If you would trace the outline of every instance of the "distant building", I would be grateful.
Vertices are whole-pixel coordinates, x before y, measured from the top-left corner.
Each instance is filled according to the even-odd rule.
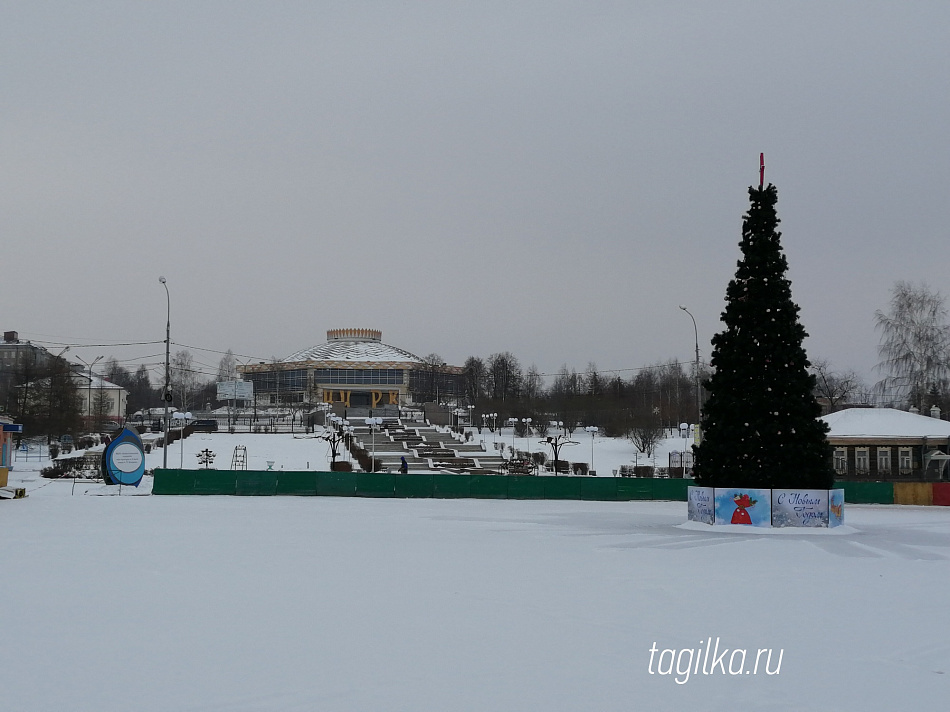
[[[429,401],[455,402],[464,392],[463,368],[430,363],[409,352],[382,342],[382,331],[349,328],[328,330],[326,342],[297,352],[275,363],[266,362],[238,367],[244,378],[253,382],[255,395],[259,403],[270,404],[305,403],[310,404],[327,403],[357,412],[370,410],[393,411],[399,407]]]
[[[80,411],[87,424],[94,425],[97,420],[114,421],[121,425],[126,417],[128,393],[125,388],[110,382],[94,374],[90,377],[88,373],[74,369],[72,377],[77,386],[77,393],[80,399]]]
[[[3,333],[3,340],[0,344],[0,403],[7,411],[12,410],[12,399],[16,392],[15,387],[19,384],[32,380],[41,375],[53,360],[53,355],[43,347],[37,346],[27,341],[20,341],[16,331],[8,331]]]
[[[831,428],[826,438],[833,448],[834,467],[837,477],[845,479],[890,480],[930,480],[947,479],[947,464],[950,459],[950,422],[940,419],[939,407],[931,410],[931,417],[889,408],[848,408],[821,417]]]

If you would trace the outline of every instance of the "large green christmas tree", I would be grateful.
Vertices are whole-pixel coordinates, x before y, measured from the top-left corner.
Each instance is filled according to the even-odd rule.
[[[832,454],[826,439],[827,425],[818,419],[821,410],[813,394],[815,381],[802,343],[807,334],[798,319],[799,308],[792,300],[786,260],[781,247],[776,211],[777,191],[773,185],[749,189],[751,206],[743,221],[742,254],[734,279],[728,284],[723,320],[726,329],[713,338],[712,366],[714,375],[705,383],[710,394],[702,416],[703,440],[696,449],[695,476],[698,485],[718,487],[798,488],[829,489],[833,484]]]

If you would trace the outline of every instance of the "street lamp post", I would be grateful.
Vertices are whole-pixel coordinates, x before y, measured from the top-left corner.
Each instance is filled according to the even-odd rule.
[[[525,429],[526,448],[526,452],[530,453],[530,443],[529,441],[532,418],[523,418],[522,421],[524,423]]]
[[[559,454],[562,447],[579,444],[575,441],[569,440],[567,434],[559,434],[554,436],[548,436],[545,441],[548,446],[552,448],[553,458],[552,470],[557,477],[558,472]]]
[[[84,361],[81,357],[77,356],[76,357],[82,364],[86,366],[89,374],[88,378],[86,412],[87,427],[91,419],[92,406],[91,397],[93,373],[92,368],[104,357],[100,355],[91,362]]]
[[[170,385],[170,298],[165,277],[160,275],[159,281],[164,287],[166,292],[167,310],[166,333],[165,346],[166,346],[165,357],[165,372],[164,387],[162,395],[162,399],[164,404],[164,420],[163,455],[163,469],[167,469],[168,442],[169,430],[169,405],[172,399]]]
[[[178,420],[179,424],[180,455],[180,469],[183,469],[183,447],[184,439],[183,432],[186,421],[192,417],[191,412],[185,413],[175,411],[172,416],[174,420]]]
[[[679,308],[689,315],[693,323],[694,328],[695,350],[695,370],[696,392],[697,414],[697,428],[701,418],[701,395],[700,372],[699,350],[698,339],[698,331],[695,319],[685,305],[679,305]],[[697,439],[701,439],[701,431],[696,431],[699,433]]]
[[[375,433],[377,428],[383,424],[383,418],[379,417],[370,417],[365,419],[366,424],[370,427],[372,435],[372,472],[375,472],[376,465],[375,454]]]
[[[512,453],[512,459],[514,458],[515,448],[515,443],[516,425],[519,419],[515,417],[509,417],[508,422],[512,429],[512,447],[511,445]]]
[[[588,426],[584,428],[586,432],[590,433],[591,437],[591,462],[590,471],[593,472],[595,471],[594,464],[594,442],[595,436],[600,429],[596,426]]]

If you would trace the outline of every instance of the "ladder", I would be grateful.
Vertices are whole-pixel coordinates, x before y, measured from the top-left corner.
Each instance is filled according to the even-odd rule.
[[[235,446],[231,466],[231,470],[247,470],[247,461],[246,446]]]

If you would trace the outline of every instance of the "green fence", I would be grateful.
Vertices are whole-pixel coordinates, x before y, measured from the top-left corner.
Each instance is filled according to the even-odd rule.
[[[403,474],[381,473],[273,471],[234,471],[157,469],[154,473],[153,495],[186,495],[190,494],[264,496],[270,495],[426,498],[534,499],[618,501],[661,499],[685,501],[689,480],[503,475]]]
[[[387,473],[356,473],[356,495],[362,497],[395,497],[395,475]]]
[[[833,487],[844,489],[846,503],[867,504],[894,504],[894,484],[890,482],[865,482],[841,481],[835,483]]]
[[[272,495],[422,498],[552,499],[604,501],[656,500],[686,501],[688,487],[694,481],[683,479],[620,478],[494,475],[413,474],[286,471],[232,471],[155,469],[152,493],[156,495],[219,495],[264,496]],[[893,482],[849,482],[835,482],[835,487],[845,489],[845,502],[860,504],[893,504],[895,499]]]

